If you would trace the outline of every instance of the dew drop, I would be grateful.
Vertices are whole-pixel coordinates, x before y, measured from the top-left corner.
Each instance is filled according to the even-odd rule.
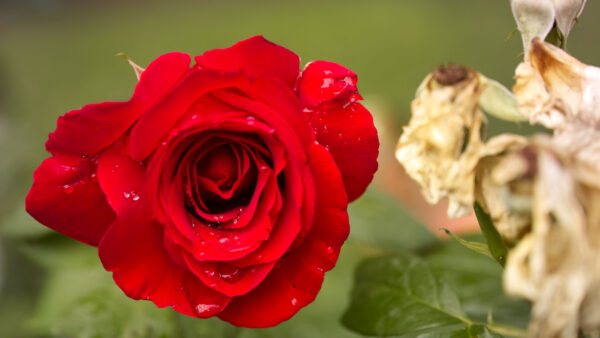
[[[328,246],[326,249],[327,253],[329,254],[333,254],[334,250],[335,249],[331,246]]]
[[[223,237],[219,239],[219,243],[224,244],[226,244],[230,242],[230,239],[227,237]]]
[[[322,132],[325,134],[329,134],[330,132],[330,131],[327,125],[323,125]]]
[[[297,298],[292,298],[291,300],[291,304],[294,306],[296,306],[298,302]]]
[[[205,317],[221,308],[220,307],[219,305],[211,304],[199,304],[194,307],[195,311],[198,316]]]
[[[64,186],[63,184],[63,192],[68,195],[72,193],[73,193],[74,189],[74,187],[73,186],[69,184],[65,184]]]
[[[123,192],[123,196],[126,198],[130,198],[131,196],[131,194],[127,192]]]
[[[134,195],[132,198],[133,201],[139,201],[140,197],[139,195]]]
[[[215,278],[216,276],[216,272],[214,268],[210,267],[205,267],[203,273],[209,278]]]
[[[339,140],[343,140],[344,137],[342,133],[338,133],[337,136]]]
[[[79,171],[79,168],[77,167],[71,167],[70,170],[72,173],[75,173]]]
[[[235,267],[234,267],[227,265],[220,265],[218,269],[219,275],[220,278],[224,281],[228,283],[234,283],[240,280],[243,276],[243,271]]]
[[[200,116],[197,114],[193,114],[191,117],[192,120],[194,120],[198,118]]]

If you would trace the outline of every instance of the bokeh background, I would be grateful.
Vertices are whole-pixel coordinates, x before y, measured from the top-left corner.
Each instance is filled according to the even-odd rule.
[[[457,232],[477,231],[473,218],[447,220],[444,205],[429,207],[392,157],[396,140],[410,116],[409,104],[420,81],[435,67],[450,62],[468,65],[511,88],[513,72],[521,57],[522,45],[519,34],[510,35],[516,29],[507,0],[490,0],[288,1],[282,0],[242,1],[116,1],[0,0],[0,337],[117,337],[359,337],[339,324],[347,303],[355,266],[362,258],[396,250],[415,250],[423,252],[440,245],[440,226],[448,227]],[[47,155],[43,149],[48,133],[55,129],[57,116],[88,103],[128,99],[137,80],[129,65],[114,53],[123,52],[143,67],[160,54],[176,50],[196,55],[206,50],[227,47],[239,40],[259,34],[298,53],[303,63],[318,59],[335,61],[355,71],[359,77],[359,87],[379,126],[381,141],[380,169],[365,196],[350,206],[352,231],[336,268],[326,275],[325,284],[316,301],[280,327],[261,330],[239,330],[217,320],[194,320],[167,309],[159,310],[147,302],[135,302],[124,296],[112,282],[109,273],[104,272],[93,248],[70,240],[39,225],[24,212],[24,198],[32,182],[32,172]],[[585,63],[599,64],[600,3],[590,1],[569,39],[568,50]],[[506,123],[490,118],[490,132],[532,133],[530,126]],[[500,293],[499,267],[492,266],[490,271],[490,292]],[[477,262],[465,260],[464,265],[476,269]],[[511,318],[517,324],[524,325],[526,319]],[[513,301],[509,306],[527,306]],[[498,298],[499,305],[510,301]]]

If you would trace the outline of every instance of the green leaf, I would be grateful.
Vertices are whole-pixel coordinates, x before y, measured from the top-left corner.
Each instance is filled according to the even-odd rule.
[[[351,204],[348,209],[351,227],[350,239],[355,242],[366,244],[386,251],[413,250],[426,246],[432,245],[438,242],[437,238],[423,225],[412,218],[394,198],[374,188],[369,188],[363,196]]]
[[[356,270],[356,283],[353,291],[351,305],[343,317],[342,322],[349,328],[365,335],[388,336],[435,334],[442,332],[451,332],[463,329],[472,324],[463,311],[457,296],[447,284],[437,278],[426,263],[418,257],[405,253],[364,260]]]
[[[495,259],[504,267],[507,253],[507,249],[503,242],[502,238],[493,224],[491,218],[476,201],[474,204],[474,210],[480,227],[488,245],[490,252]]]
[[[488,248],[487,244],[481,243],[482,242],[469,241],[455,235],[449,230],[445,228],[441,229],[449,236],[455,240],[460,244],[465,247],[473,251],[486,256],[492,259],[494,259]]]
[[[525,328],[529,320],[530,306],[526,301],[509,298],[504,295],[502,287],[502,276],[503,270],[500,265],[492,262],[489,258],[474,252],[455,242],[449,241],[426,253],[425,259],[438,279],[442,280],[450,286],[456,292],[464,310],[472,321],[484,323],[488,321],[488,315],[491,310],[495,322],[507,324],[521,328]],[[481,240],[482,236],[469,236],[467,240]]]
[[[184,316],[168,308],[160,309],[149,301],[138,301],[128,298],[117,286],[112,279],[111,273],[104,270],[97,256],[97,249],[56,236],[57,238],[26,244],[25,251],[28,255],[46,268],[48,274],[42,289],[33,316],[29,319],[28,332],[33,335],[45,335],[82,338],[91,337],[123,337],[127,338],[156,337],[235,337],[235,332],[230,325],[215,318],[204,320]]]

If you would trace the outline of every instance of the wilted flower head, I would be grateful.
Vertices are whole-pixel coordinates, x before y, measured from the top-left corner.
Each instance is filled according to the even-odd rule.
[[[509,145],[524,142],[519,136],[504,136],[485,145],[482,140],[486,127],[486,118],[480,107],[480,99],[489,84],[481,75],[471,69],[455,65],[439,68],[427,76],[417,91],[415,99],[412,103],[412,116],[409,125],[405,127],[396,151],[396,157],[403,165],[408,173],[420,186],[425,199],[431,203],[437,203],[443,198],[449,198],[448,216],[459,217],[471,212],[474,199],[474,184],[477,165],[481,158],[494,155],[505,150]]]
[[[539,39],[533,39],[527,60],[521,63],[516,69],[516,83],[513,90],[518,102],[519,110],[530,119],[531,123],[539,123],[549,128],[560,131],[566,128],[567,124],[579,124],[597,128],[600,124],[600,68],[586,65],[582,63],[562,50]]]
[[[514,155],[524,157],[535,177],[532,189],[532,229],[509,254],[504,277],[504,286],[507,293],[529,299],[533,304],[530,335],[534,337],[576,337],[580,329],[586,332],[597,331],[600,326],[600,213],[597,207],[600,202],[600,167],[589,162],[582,162],[571,152],[573,148],[566,147],[567,141],[558,143],[546,136],[537,136],[533,141],[528,154],[521,152]],[[596,137],[590,145],[598,150],[600,138]]]
[[[587,0],[511,0],[511,8],[523,41],[524,49],[527,52],[531,41],[537,37],[543,39],[548,35],[555,23],[557,27],[564,39],[568,36],[577,19],[581,14]]]

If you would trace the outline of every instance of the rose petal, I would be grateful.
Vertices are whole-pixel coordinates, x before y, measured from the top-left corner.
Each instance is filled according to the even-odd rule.
[[[298,82],[297,90],[300,98],[308,108],[313,109],[341,108],[347,104],[363,98],[358,93],[356,84],[357,80],[356,74],[348,69],[336,63],[325,61],[313,61],[306,65]]]
[[[124,216],[120,216],[106,233],[99,246],[99,255],[105,269],[113,272],[113,278],[118,286],[124,291],[126,295],[134,299],[149,299],[159,307],[171,306],[174,310],[187,315],[205,318],[219,313],[228,303],[230,298],[209,288],[190,272],[180,267],[172,261],[163,244],[163,235],[159,225],[150,222],[137,212],[133,212]]]
[[[303,245],[285,255],[263,282],[248,294],[234,298],[224,311],[220,313],[218,317],[237,326],[252,327],[267,327],[276,325],[290,318],[300,309],[313,301],[321,287],[324,273],[335,265],[341,245],[347,237],[349,231],[346,196],[342,191],[343,184],[339,173],[329,153],[318,145],[311,147],[311,169],[317,190],[315,222]]]
[[[196,70],[189,73],[176,89],[170,93],[159,103],[151,108],[142,115],[131,131],[130,150],[132,158],[136,160],[143,160],[153,152],[157,147],[162,139],[166,137],[182,116],[192,107],[194,107],[194,103],[205,94],[211,91],[228,87],[233,87],[240,79],[240,74],[234,73],[225,73],[213,70],[204,69]]]
[[[45,159],[34,173],[34,183],[26,198],[26,211],[39,222],[57,231],[82,242],[96,246],[108,227],[113,221],[115,216],[96,180],[96,164],[88,159],[78,156],[62,155]]]
[[[314,128],[318,142],[326,147],[334,158],[336,163],[342,174],[347,195],[350,202],[359,197],[365,190],[371,181],[378,166],[377,161],[379,142],[371,113],[359,103],[353,103],[344,108],[340,109],[316,112],[312,116],[311,121]]]
[[[277,78],[291,88],[295,82],[299,72],[299,57],[290,50],[268,41],[261,36],[257,36],[241,41],[228,48],[211,50],[206,52],[202,55],[195,57],[196,64],[206,68],[211,68],[225,71],[240,70],[245,70],[248,75],[255,77],[260,77],[264,76]]]
[[[264,264],[256,265],[243,268],[236,267],[222,262],[199,262],[189,255],[184,255],[184,258],[191,271],[207,285],[213,289],[228,296],[232,297],[246,294],[260,284],[273,268],[275,265],[276,261]]]
[[[145,166],[132,160],[126,155],[112,148],[108,148],[100,156],[98,160],[98,177],[100,185],[107,197],[108,202],[118,215],[129,213],[134,209],[141,209],[144,201]]]
[[[170,53],[161,56],[152,62],[143,73],[130,100],[126,102],[108,102],[87,105],[78,110],[71,111],[58,118],[56,131],[51,133],[46,144],[46,149],[52,153],[65,153],[75,155],[92,155],[116,141],[138,118],[148,108],[167,91],[187,72],[190,62],[189,55],[181,53]]]

